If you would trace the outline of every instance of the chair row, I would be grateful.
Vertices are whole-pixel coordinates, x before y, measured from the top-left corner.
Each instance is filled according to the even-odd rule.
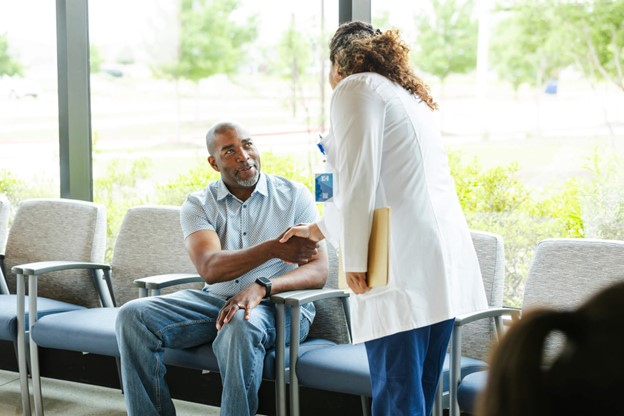
[[[30,357],[36,415],[43,414],[38,346],[119,357],[114,325],[119,307],[131,299],[180,289],[180,284],[198,288],[202,283],[186,253],[179,228],[179,208],[158,206],[134,207],[127,212],[118,235],[111,264],[103,264],[106,222],[104,207],[87,202],[58,199],[27,200],[20,205],[8,235],[6,251],[3,257],[4,270],[12,270],[15,275],[7,274],[7,287],[0,301],[0,319],[7,330],[0,334],[0,338],[15,342],[21,378],[24,414],[30,414],[27,361]],[[271,298],[276,303],[278,326],[283,324],[287,305],[292,305],[291,314],[298,314],[297,305],[314,300],[318,312],[308,339],[300,345],[296,341],[288,351],[281,331],[275,350],[267,353],[263,378],[276,381],[276,414],[286,414],[286,384],[291,383],[291,414],[298,414],[298,390],[299,374],[303,385],[319,389],[361,395],[364,415],[368,413],[371,392],[366,356],[362,345],[351,345],[348,329],[348,294],[337,289],[338,261],[335,251],[329,248],[330,274],[326,288],[321,291],[303,291],[280,294]],[[502,239],[495,235],[474,231],[473,236],[491,305],[501,307],[504,264]],[[166,350],[165,357],[166,364],[218,372],[216,360],[209,344],[186,350]],[[471,353],[474,358],[446,359],[443,395],[448,398],[449,386],[454,386],[458,377],[484,368],[485,342],[471,342],[483,350]],[[492,324],[466,326],[466,339],[492,338]],[[326,365],[335,365],[336,376],[326,377]],[[27,278],[29,296],[24,296]],[[466,342],[466,354],[473,347]],[[297,371],[289,371],[293,362]]]
[[[3,264],[8,283],[0,293],[0,339],[13,341],[18,351],[24,414],[30,414],[27,375],[27,356],[31,362],[36,415],[43,414],[37,346],[119,357],[114,327],[118,307],[136,297],[159,294],[185,287],[201,287],[202,283],[186,253],[179,226],[179,208],[158,206],[135,207],[127,211],[116,242],[111,265],[103,264],[106,220],[103,207],[86,202],[54,199],[25,201],[18,209],[8,235]],[[299,414],[299,386],[362,396],[362,414],[369,414],[371,390],[367,359],[363,345],[351,345],[349,331],[348,294],[337,289],[338,261],[335,251],[329,247],[330,273],[325,289],[292,292],[271,296],[276,305],[278,329],[284,323],[286,311],[290,309],[292,323],[298,323],[299,307],[307,302],[315,302],[317,315],[306,341],[299,343],[295,336],[289,349],[280,330],[275,350],[267,352],[263,377],[275,382],[277,415],[287,415],[287,384],[290,383],[290,415]],[[486,358],[491,344],[501,332],[501,315],[515,312],[502,306],[504,275],[504,253],[502,237],[472,230],[472,239],[478,256],[490,309],[468,316],[457,317],[442,377],[435,412],[440,415],[444,406],[454,415],[472,410],[470,399],[481,387],[469,389],[474,380],[483,380],[487,367]],[[557,239],[544,241],[538,245],[527,285],[525,299],[526,307],[542,304],[554,304],[552,298],[558,289],[576,286],[576,276],[590,277],[592,284],[582,286],[590,289],[578,295],[578,300],[624,274],[616,260],[624,249],[623,242]],[[218,372],[216,359],[209,344],[190,349],[165,351],[165,363],[171,365]],[[26,278],[30,297],[24,297]],[[549,294],[528,299],[536,292]],[[9,290],[16,290],[18,295],[10,295]],[[30,354],[25,350],[30,339]],[[567,284],[558,282],[567,276]]]
[[[545,239],[538,244],[530,268],[521,309],[506,308],[502,306],[504,275],[504,256],[502,238],[494,234],[472,231],[472,238],[479,259],[485,288],[490,308],[473,314],[457,317],[441,379],[434,415],[442,415],[442,408],[449,408],[449,415],[474,414],[478,396],[486,387],[488,365],[486,359],[493,344],[500,336],[504,336],[503,317],[509,316],[513,319],[520,319],[523,311],[541,306],[562,310],[574,310],[590,297],[607,287],[624,280],[624,241],[588,239]],[[337,345],[297,354],[297,340],[293,338],[291,342],[291,415],[298,415],[298,385],[362,396],[363,414],[368,414],[367,399],[372,395],[365,349],[362,345]],[[299,307],[309,301],[314,301],[318,295],[313,290],[287,296],[285,303],[292,306],[293,317],[297,316]],[[557,351],[562,339],[553,338],[548,341],[547,351],[552,354]]]
[[[106,220],[103,206],[79,201],[42,199],[26,201],[20,205],[9,233],[4,261],[6,270],[12,270],[16,276],[8,275],[9,287],[18,293],[1,298],[2,320],[11,321],[11,330],[0,337],[16,342],[25,414],[30,412],[27,377],[27,357],[30,357],[36,415],[43,414],[37,346],[119,357],[114,327],[119,306],[136,297],[179,289],[179,284],[202,285],[186,253],[179,228],[179,208],[157,206],[132,208],[126,214],[117,239],[111,265],[103,264]],[[338,261],[335,251],[329,248],[330,274],[326,288],[320,291],[303,291],[280,294],[271,298],[276,303],[278,326],[283,324],[287,305],[291,305],[291,315],[299,312],[298,305],[312,301],[316,303],[317,315],[308,339],[300,345],[296,339],[289,352],[281,331],[275,350],[267,353],[263,378],[276,381],[276,413],[286,414],[286,384],[291,383],[291,414],[299,414],[298,383],[314,388],[358,395],[362,397],[363,413],[368,415],[371,391],[366,355],[362,345],[351,345],[348,329],[348,294],[337,289]],[[463,353],[471,355],[459,358],[460,342],[454,342],[454,359],[446,359],[443,379],[443,396],[447,402],[460,376],[486,368],[484,358],[487,346],[494,333],[492,323],[466,325]],[[491,307],[501,307],[504,269],[504,256],[501,237],[474,231],[473,236]],[[191,349],[165,351],[166,364],[218,372],[216,360],[209,344]],[[24,297],[26,277],[30,297]],[[30,354],[25,352],[29,340]]]
[[[589,298],[613,284],[624,281],[624,241],[589,239],[548,239],[542,241],[537,245],[525,287],[522,306],[517,312],[520,317],[527,310],[545,307],[563,311],[575,310]],[[485,390],[488,374],[486,369],[468,375],[461,380],[457,390],[457,410],[466,413],[475,413],[479,395]],[[562,341],[561,337],[549,337],[546,342],[545,349],[547,356],[551,358],[561,350]],[[501,310],[500,313],[508,313],[508,310]]]

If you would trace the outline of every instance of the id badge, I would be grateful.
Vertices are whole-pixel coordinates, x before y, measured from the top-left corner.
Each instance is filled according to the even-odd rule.
[[[333,173],[319,173],[315,175],[315,196],[316,202],[326,202],[330,201],[333,197]]]

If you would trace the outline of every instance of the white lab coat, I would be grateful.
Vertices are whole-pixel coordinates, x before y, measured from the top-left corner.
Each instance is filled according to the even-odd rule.
[[[467,313],[486,308],[487,304],[478,262],[467,224],[458,200],[434,114],[425,103],[385,77],[374,73],[353,74],[342,80],[335,89],[331,104],[331,132],[323,141],[329,164],[336,176],[334,203],[326,206],[325,217],[317,224],[329,241],[340,246],[345,271],[362,272],[367,271],[367,249],[373,209],[390,205],[392,217],[389,282],[387,287],[375,288],[363,295],[351,295],[350,302],[353,342],[358,343],[433,324]]]

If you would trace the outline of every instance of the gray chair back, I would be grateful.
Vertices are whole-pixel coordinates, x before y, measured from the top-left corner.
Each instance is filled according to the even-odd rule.
[[[499,235],[487,232],[471,230],[471,236],[478,259],[484,286],[489,307],[502,307],[505,275],[505,259],[503,238]],[[487,358],[492,344],[496,338],[496,329],[492,319],[483,319],[464,326],[462,331],[462,355],[483,360]]]
[[[5,195],[0,195],[0,255],[4,254],[5,250],[6,242],[8,234],[8,226],[10,214],[10,204],[8,200]]]
[[[561,310],[575,309],[598,292],[614,283],[624,281],[624,241],[588,239],[548,239],[542,241],[537,245],[525,288],[522,310],[525,311],[534,308],[546,307]],[[551,356],[557,352],[562,340],[557,336],[551,336],[548,342],[547,355]]]
[[[106,212],[104,206],[89,202],[66,199],[32,199],[23,201],[18,207],[8,234],[5,256],[5,266],[6,278],[10,292],[15,293],[15,277],[10,271],[16,265],[33,262],[55,260],[92,262],[101,263],[104,259],[106,239]],[[93,280],[87,271],[77,270],[50,273],[39,280],[37,295],[89,307],[101,306],[101,302]]]
[[[118,307],[138,296],[138,290],[133,281],[140,278],[154,275],[176,273],[196,273],[196,269],[192,263],[185,248],[182,231],[180,225],[180,208],[171,206],[137,206],[129,209],[124,217],[114,248],[112,263],[112,276],[114,296]],[[201,288],[203,283],[195,283],[163,289],[161,295],[186,288]]]
[[[349,343],[350,339],[347,321],[341,300],[336,298],[322,300],[315,302],[316,312],[316,316],[313,323],[310,328],[309,335],[310,338],[322,338],[330,340],[340,344]],[[338,289],[338,258],[336,249],[330,244],[326,244],[329,263],[329,272],[327,281],[325,287],[334,289]]]

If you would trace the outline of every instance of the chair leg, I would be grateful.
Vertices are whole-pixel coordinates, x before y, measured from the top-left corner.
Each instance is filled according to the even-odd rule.
[[[41,386],[40,368],[39,365],[38,348],[31,336],[30,339],[30,353],[31,365],[34,402],[35,406],[35,412],[36,416],[44,416],[42,397]],[[36,322],[38,312],[37,311],[37,276],[32,274],[29,278],[29,328],[33,328]]]
[[[371,409],[372,401],[370,397],[366,396],[360,396],[361,398],[362,410],[363,416],[371,416],[372,412]]]
[[[16,282],[17,306],[17,357],[20,380],[20,388],[22,401],[23,415],[27,416],[31,415],[30,399],[28,381],[28,373],[26,345],[25,318],[25,280],[23,274],[18,274]]]
[[[276,342],[275,369],[276,373],[275,380],[275,394],[276,416],[286,416],[286,391],[285,368],[285,305],[283,304],[276,304],[276,323],[277,331]]]
[[[300,412],[299,389],[299,384],[296,370],[298,359],[298,343],[294,340],[299,337],[300,327],[300,307],[291,307],[291,320],[290,324],[291,328],[290,357],[289,367],[290,371],[290,416],[299,416]]]
[[[460,416],[461,413],[458,405],[457,396],[458,387],[460,380],[460,368],[461,348],[462,326],[455,326],[451,336],[451,354],[449,366],[449,416]]]

